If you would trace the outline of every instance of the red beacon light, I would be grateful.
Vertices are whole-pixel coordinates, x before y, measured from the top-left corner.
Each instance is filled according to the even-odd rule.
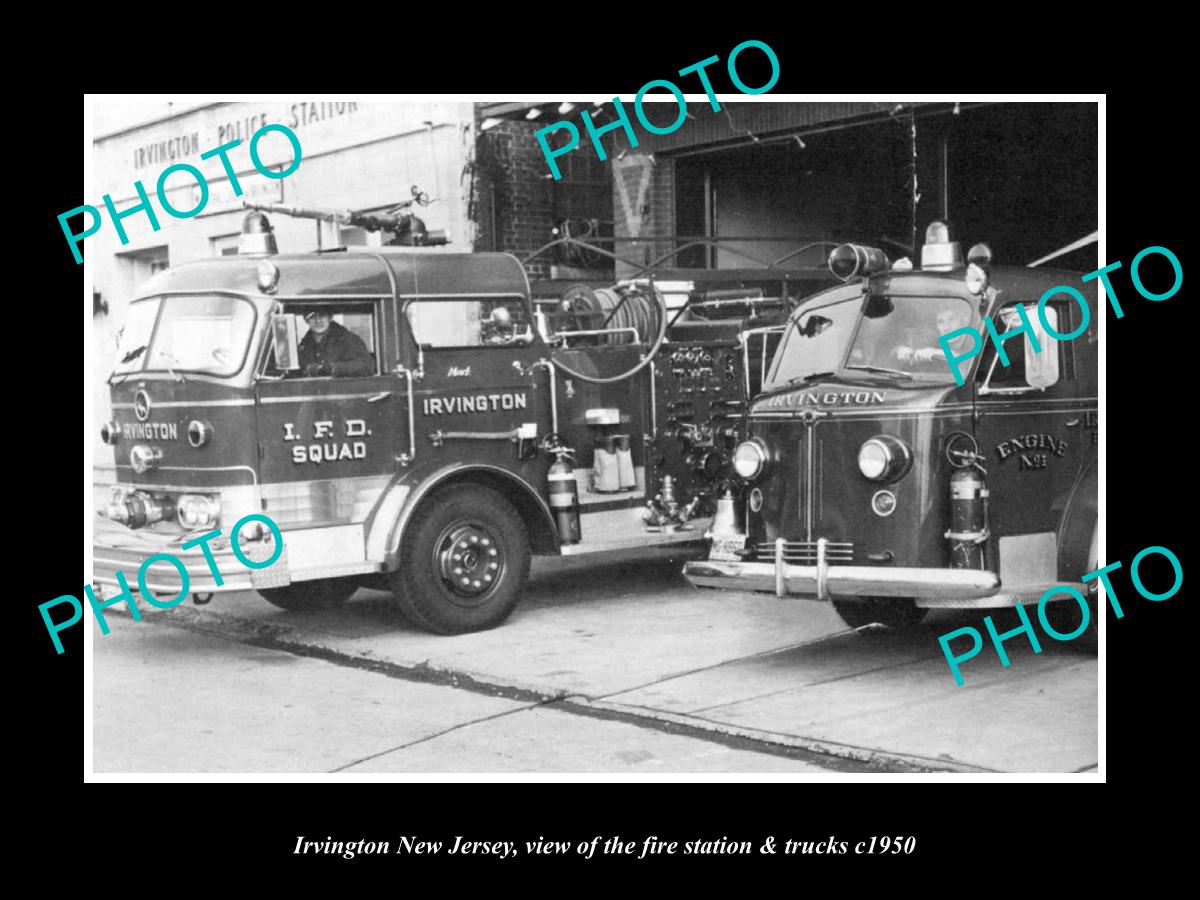
[[[843,244],[834,249],[829,256],[828,265],[832,273],[844,282],[856,277],[868,277],[889,270],[889,262],[882,250],[854,244]]]
[[[950,227],[946,222],[934,221],[927,227],[925,244],[921,247],[921,269],[928,271],[949,271],[964,267],[962,251],[959,244],[951,240]]]

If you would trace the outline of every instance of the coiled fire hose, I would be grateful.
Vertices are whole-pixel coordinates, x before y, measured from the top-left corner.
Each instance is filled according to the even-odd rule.
[[[622,298],[611,290],[594,291],[585,285],[575,285],[564,291],[562,304],[563,310],[582,316],[593,316],[600,314],[607,316],[605,328],[636,328],[639,335],[647,333],[654,325],[654,311],[642,292]],[[663,293],[651,287],[651,292],[657,307],[657,334],[653,344],[637,365],[618,375],[605,377],[584,374],[573,369],[558,358],[553,359],[555,366],[571,376],[590,383],[615,383],[632,377],[653,361],[665,339],[668,321],[668,311]],[[621,335],[609,335],[610,342],[618,342]]]

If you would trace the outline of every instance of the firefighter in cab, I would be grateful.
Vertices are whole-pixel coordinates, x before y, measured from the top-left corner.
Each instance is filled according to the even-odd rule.
[[[359,376],[373,374],[375,369],[374,362],[362,339],[340,324],[333,321],[330,312],[323,310],[310,310],[304,317],[309,329],[298,345],[300,372],[304,377],[332,376],[337,377]]]

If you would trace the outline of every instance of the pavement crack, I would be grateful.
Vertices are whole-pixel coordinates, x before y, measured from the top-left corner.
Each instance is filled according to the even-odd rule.
[[[928,661],[929,657],[923,656],[915,659],[899,662],[895,662],[869,669],[862,670],[796,685],[791,685],[781,689],[761,694],[752,695],[704,707],[700,707],[690,710],[689,714],[695,714],[735,706],[749,701],[762,699],[809,688],[815,687],[911,665]]]
[[[993,773],[999,770],[946,759],[933,759],[911,754],[903,754],[839,742],[813,739],[753,728],[745,728],[692,715],[638,709],[591,701],[580,695],[551,702],[550,709],[611,721],[619,721],[668,734],[684,736],[744,751],[802,761],[831,772],[895,772],[908,773],[963,772]]]
[[[600,700],[609,699],[681,678],[707,671],[718,669],[723,667],[769,656],[817,644],[853,631],[853,628],[843,631],[762,651],[744,656],[734,657],[711,664],[673,673],[650,681],[605,694],[598,695],[593,699]]]
[[[541,707],[557,701],[554,699],[547,699],[514,709],[503,711],[466,722],[459,723],[439,731],[408,742],[358,759],[341,766],[329,770],[329,775],[345,771],[363,763],[434,740],[443,736],[472,726]]]

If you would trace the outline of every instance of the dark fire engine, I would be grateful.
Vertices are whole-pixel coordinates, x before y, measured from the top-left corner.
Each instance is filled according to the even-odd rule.
[[[774,298],[738,283],[721,291],[687,290],[673,301],[648,278],[603,289],[574,286],[547,312],[534,304],[523,264],[510,254],[423,252],[413,246],[441,242],[406,210],[393,221],[286,208],[280,211],[394,231],[402,245],[279,256],[264,214],[248,215],[242,255],[175,266],[152,279],[131,303],[110,387],[114,417],[101,431],[116,453],[118,482],[96,529],[95,582],[104,586],[154,553],[168,552],[185,562],[196,601],[213,592],[253,589],[285,610],[341,604],[362,584],[390,587],[404,616],[432,632],[453,633],[495,626],[514,609],[528,573],[531,554],[579,555],[699,542],[718,511],[719,526],[733,523],[731,451],[742,437],[747,399],[758,391],[768,356],[763,324],[783,320],[800,294],[792,273],[773,275],[784,287]],[[249,571],[233,561],[225,536],[211,542],[219,581],[198,549],[182,550],[179,545],[252,512],[266,513],[283,530],[283,555],[271,567]],[[307,318],[322,312],[370,356],[349,374],[301,367],[298,352]],[[241,533],[246,555],[269,558],[271,533]],[[178,595],[180,582],[164,575],[147,588]]]
[[[760,395],[749,409],[749,438],[734,451],[746,531],[744,547],[715,547],[708,560],[687,563],[684,574],[698,586],[758,590],[830,601],[851,627],[876,622],[899,629],[917,624],[930,607],[989,607],[1034,603],[1054,585],[1071,585],[1087,594],[1080,577],[1096,567],[1097,453],[1097,355],[1095,282],[1082,285],[1090,313],[1087,329],[1074,341],[1054,341],[1032,311],[1044,293],[1060,284],[1078,284],[1078,278],[1038,269],[993,267],[986,244],[971,248],[966,265],[942,222],[928,229],[920,270],[890,265],[881,251],[849,244],[832,252],[829,267],[848,283],[809,297],[791,314]],[[961,363],[962,387],[957,386],[937,336],[990,318],[1000,336],[1021,326],[1016,303],[1030,304],[1031,323],[1042,352],[1034,352],[1027,332],[1002,343],[1011,365],[1002,366],[991,341],[982,353]],[[1047,321],[1058,334],[1071,334],[1082,324],[1083,310],[1067,295],[1057,295],[1046,304]],[[1069,600],[1056,614],[1080,616]]]

